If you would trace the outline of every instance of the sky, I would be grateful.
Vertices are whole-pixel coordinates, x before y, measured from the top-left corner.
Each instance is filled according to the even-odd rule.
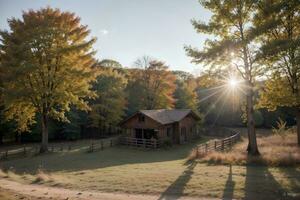
[[[133,66],[135,60],[140,57],[146,55],[164,61],[173,70],[181,70],[193,73],[199,73],[202,67],[191,63],[191,58],[187,56],[184,50],[184,45],[192,45],[193,47],[202,48],[207,36],[196,33],[191,23],[191,19],[195,19],[204,21],[208,21],[211,13],[200,6],[198,0],[21,0],[0,0],[0,29],[8,29],[7,19],[12,17],[21,18],[22,12],[31,9],[37,9],[48,6],[61,9],[63,11],[68,11],[75,12],[81,19],[81,23],[88,26],[91,31],[91,36],[98,38],[94,48],[97,52],[96,56],[98,60],[105,59],[112,59],[120,62],[123,66],[128,67]]]

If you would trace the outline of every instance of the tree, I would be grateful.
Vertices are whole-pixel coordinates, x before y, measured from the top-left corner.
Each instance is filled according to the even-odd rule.
[[[53,9],[48,7],[36,11],[32,10],[23,13],[22,19],[17,19],[13,18],[8,20],[10,31],[4,30],[0,32],[1,40],[1,69],[5,72],[1,79],[3,79],[4,104],[6,109],[5,113],[8,120],[15,120],[18,126],[18,131],[28,131],[31,124],[35,123],[35,118],[37,113],[41,116],[42,134],[42,140],[40,152],[46,152],[48,143],[48,120],[51,118],[62,121],[68,121],[65,112],[70,110],[70,106],[72,105],[81,110],[88,110],[89,107],[85,99],[96,96],[91,89],[90,83],[95,79],[95,73],[91,67],[94,62],[92,56],[94,53],[91,48],[96,39],[86,39],[89,34],[87,27],[80,24],[80,18],[69,12],[63,12],[58,9]]]
[[[148,57],[144,57],[137,60],[134,64],[139,68],[132,71],[131,80],[132,78],[132,84],[130,84],[133,88],[137,88],[140,92],[134,91],[135,97],[129,95],[129,100],[130,102],[132,97],[133,102],[140,101],[138,109],[149,109],[172,108],[174,105],[174,100],[173,95],[175,88],[175,81],[176,77],[170,72],[164,62],[152,59]]]
[[[266,86],[261,95],[261,99],[260,106],[268,108],[270,110],[274,110],[278,107],[283,106],[294,108],[296,116],[297,125],[298,145],[300,145],[300,81],[299,83],[300,75],[300,17],[299,13],[300,7],[300,2],[297,0],[284,1],[286,0],[261,0],[258,5],[258,11],[255,18],[256,31],[261,34],[260,41],[262,45],[260,49],[260,57],[267,71],[272,74],[271,78],[267,81]]]
[[[202,0],[201,3],[203,7],[211,11],[212,15],[208,23],[192,20],[192,23],[197,32],[215,36],[215,39],[207,39],[205,46],[201,51],[195,48],[188,46],[185,47],[187,54],[193,58],[193,62],[205,64],[209,67],[208,72],[220,74],[225,68],[234,67],[244,81],[245,85],[243,89],[246,95],[247,109],[247,122],[249,143],[247,149],[249,154],[254,155],[259,155],[256,138],[254,119],[254,89],[256,78],[260,73],[260,68],[256,60],[256,51],[257,47],[253,41],[255,37],[250,30],[253,25],[253,13],[255,9],[255,4],[253,0],[240,0],[236,1],[226,0]]]
[[[105,67],[101,66],[101,61],[100,64],[96,67],[100,68],[100,74],[97,78],[97,80],[93,88],[96,92],[98,96],[95,100],[91,101],[91,111],[89,114],[91,121],[91,126],[96,127],[100,130],[101,129],[112,126],[117,125],[125,114],[126,104],[126,98],[125,89],[127,81],[124,75],[113,68],[109,67]]]
[[[186,76],[180,77],[176,76],[178,77],[176,80],[176,89],[174,93],[175,103],[175,108],[181,109],[185,109],[187,108],[191,109],[195,112],[197,112],[197,95],[196,90],[197,86],[196,81],[194,78]],[[184,74],[179,74],[182,75],[186,75]]]
[[[97,65],[103,67],[117,69],[122,68],[122,65],[118,62],[114,60],[108,59],[103,59],[105,60],[101,60]]]

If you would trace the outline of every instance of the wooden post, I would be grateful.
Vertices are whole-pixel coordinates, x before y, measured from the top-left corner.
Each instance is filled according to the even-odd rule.
[[[8,150],[6,150],[5,155],[6,160],[8,157]]]
[[[221,146],[221,150],[224,151],[224,140],[222,138],[221,143],[222,143]]]
[[[94,143],[92,141],[91,146],[91,152],[95,151],[94,150]]]
[[[214,149],[216,152],[217,148],[217,140],[215,140],[214,143]]]
[[[23,154],[26,155],[26,147],[27,146],[23,145]]]
[[[101,150],[105,149],[104,148],[104,145],[102,140],[101,142]]]
[[[208,143],[206,141],[205,146],[205,153],[207,153],[208,149]]]

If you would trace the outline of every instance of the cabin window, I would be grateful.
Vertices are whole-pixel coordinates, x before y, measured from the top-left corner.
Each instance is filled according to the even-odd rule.
[[[170,137],[171,133],[171,128],[167,128],[167,137]]]
[[[138,118],[139,123],[140,122],[144,122],[145,120],[145,116],[143,115],[139,115]]]

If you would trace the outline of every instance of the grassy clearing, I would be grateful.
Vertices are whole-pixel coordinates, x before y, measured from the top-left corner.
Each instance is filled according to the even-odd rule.
[[[271,166],[295,166],[300,164],[300,149],[297,144],[297,137],[295,133],[286,133],[284,136],[271,134],[271,130],[265,131],[267,130],[259,132],[258,137],[258,145],[261,156],[255,157],[248,156],[246,150],[248,142],[246,135],[240,143],[236,144],[231,151],[226,153],[218,152],[213,152],[200,159],[202,160],[210,163],[221,164],[246,165],[244,164],[259,164]]]
[[[273,168],[261,166],[240,166],[210,165],[206,163],[196,162],[187,163],[186,158],[189,153],[196,143],[179,146],[175,146],[167,150],[148,151],[133,149],[126,147],[115,147],[106,149],[103,151],[92,153],[88,153],[81,151],[76,151],[57,153],[14,160],[6,161],[0,164],[1,168],[5,171],[0,176],[23,183],[32,183],[83,190],[93,190],[109,192],[134,193],[161,194],[161,199],[165,199],[165,195],[208,197],[226,198],[269,199],[278,199],[283,190],[291,196],[296,193],[300,193],[300,167],[286,168]]]

